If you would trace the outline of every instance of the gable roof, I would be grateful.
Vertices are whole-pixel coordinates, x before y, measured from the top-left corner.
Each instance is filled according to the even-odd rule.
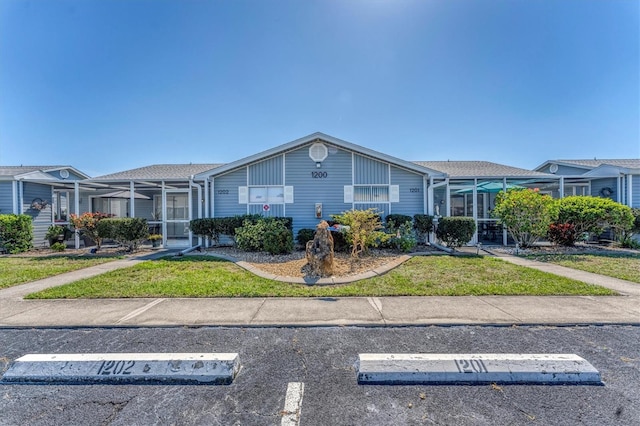
[[[525,177],[529,178],[546,177],[554,177],[554,175],[504,165],[486,161],[416,161],[415,163],[428,168],[439,171],[446,174],[451,178],[491,178],[514,177]]]
[[[152,165],[96,177],[91,181],[117,181],[140,180],[187,180],[190,176],[214,169],[221,166],[221,164],[210,163],[206,164],[164,164]]]
[[[309,135],[264,151],[199,174],[196,179],[200,180],[205,179],[211,176],[219,175],[230,171],[298,148],[302,146],[316,142],[322,142],[375,159],[393,164],[400,167],[422,174],[426,174],[441,175],[442,173],[424,166],[375,151],[365,147],[342,140],[320,132],[316,132]]]
[[[590,170],[607,165],[620,168],[636,169],[640,168],[640,159],[580,159],[568,160],[565,159],[561,160],[548,160],[534,169],[539,170],[543,169],[547,166],[553,164],[579,168],[586,170]]]
[[[89,176],[75,168],[67,165],[50,165],[48,166],[0,166],[0,178],[18,178],[30,174],[34,174],[34,176],[44,176],[41,174],[47,174],[50,172],[66,169],[71,171],[75,174],[85,179],[89,178]],[[47,180],[57,179],[48,175]]]

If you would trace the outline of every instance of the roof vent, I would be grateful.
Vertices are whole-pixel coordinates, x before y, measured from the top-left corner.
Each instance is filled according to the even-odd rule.
[[[555,164],[551,164],[549,168],[549,171],[554,174],[558,171],[558,165],[554,163]]]
[[[328,154],[328,148],[324,144],[320,143],[313,143],[309,149],[309,156],[313,161],[317,163],[321,162],[327,158]]]

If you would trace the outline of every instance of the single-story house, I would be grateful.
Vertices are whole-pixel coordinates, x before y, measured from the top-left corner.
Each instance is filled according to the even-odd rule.
[[[577,194],[605,196],[633,207],[640,207],[640,160],[613,160],[597,164],[566,161],[549,161],[532,171],[484,161],[408,161],[363,147],[322,133],[315,133],[228,164],[175,164],[153,165],[92,178],[69,167],[66,179],[54,173],[57,168],[35,168],[31,171],[53,170],[53,180],[32,182],[43,186],[44,197],[56,201],[38,229],[35,240],[42,239],[41,229],[54,222],[65,223],[67,213],[103,212],[122,217],[142,217],[147,219],[153,232],[163,234],[163,244],[168,247],[189,247],[199,243],[189,230],[189,220],[203,217],[222,217],[255,213],[267,216],[287,216],[293,218],[294,233],[303,228],[314,228],[320,220],[350,209],[376,208],[385,216],[392,213],[410,215],[421,213],[437,216],[467,216],[476,219],[478,230],[471,243],[508,244],[507,236],[491,215],[497,193],[513,187],[537,188],[556,197]],[[31,196],[24,193],[26,183],[19,173],[7,173],[9,185],[0,186],[0,212],[24,212],[26,205],[15,200],[25,200]],[[11,201],[3,205],[5,197]]]

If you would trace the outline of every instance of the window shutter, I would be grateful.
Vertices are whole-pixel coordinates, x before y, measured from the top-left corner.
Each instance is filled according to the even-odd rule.
[[[284,202],[288,204],[294,203],[294,187],[292,186],[285,186],[284,189]]]
[[[389,189],[390,193],[390,202],[395,203],[400,202],[399,185],[390,185]]]
[[[238,186],[238,193],[239,201],[238,199],[239,204],[248,204],[248,187],[244,186],[240,186],[239,188]]]
[[[353,186],[344,186],[344,203],[353,203]]]

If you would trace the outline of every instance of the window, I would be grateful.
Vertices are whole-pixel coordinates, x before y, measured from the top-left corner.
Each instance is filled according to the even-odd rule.
[[[249,187],[249,204],[284,204],[285,200],[284,187],[280,186],[274,187]]]
[[[353,199],[354,202],[360,202],[364,203],[371,202],[375,203],[380,202],[389,202],[389,188],[388,184],[383,186],[354,186]]]

